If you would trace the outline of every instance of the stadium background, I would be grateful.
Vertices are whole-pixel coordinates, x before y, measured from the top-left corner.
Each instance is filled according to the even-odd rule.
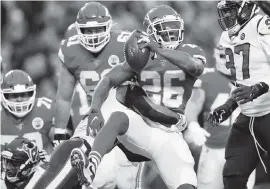
[[[86,2],[78,1],[79,2],[33,1],[29,2],[25,1],[1,1],[1,55],[3,58],[3,72],[13,69],[22,69],[29,73],[38,87],[37,92],[37,96],[44,96],[55,99],[57,87],[58,69],[60,62],[57,55],[60,43],[67,28],[75,20],[78,9]],[[185,35],[184,42],[197,44],[205,51],[209,66],[214,63],[213,56],[213,49],[221,34],[221,30],[218,24],[216,6],[217,2],[213,1],[170,2],[166,1],[151,2],[141,1],[136,1],[130,2],[124,1],[112,2],[104,1],[102,2],[109,10],[116,25],[112,29],[120,29],[131,30],[141,28],[145,13],[154,6],[160,4],[167,4],[171,6],[179,12],[185,21]],[[149,182],[143,184],[148,188],[165,188],[160,180],[156,175],[156,171],[153,170],[151,175],[148,171],[146,175]],[[261,182],[266,180],[266,176],[260,171],[257,175],[257,181]]]

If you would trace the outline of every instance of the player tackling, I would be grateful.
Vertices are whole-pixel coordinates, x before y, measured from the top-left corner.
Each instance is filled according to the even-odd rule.
[[[98,132],[88,159],[83,152],[78,148],[73,150],[71,154],[72,165],[76,167],[86,185],[90,185],[95,176],[97,167],[103,156],[111,150],[114,144],[116,138],[126,147],[133,152],[139,154],[143,155],[151,159],[155,162],[164,181],[169,188],[176,189],[194,189],[197,184],[196,175],[193,168],[194,164],[194,160],[186,143],[183,138],[181,131],[185,129],[186,125],[185,119],[183,115],[186,103],[190,97],[194,83],[198,77],[203,71],[206,60],[203,52],[198,46],[191,44],[182,44],[184,31],[184,22],[179,14],[169,6],[161,5],[150,10],[145,16],[144,25],[146,33],[139,31],[134,31],[126,43],[125,47],[126,61],[122,64],[114,67],[99,83],[94,92],[89,117],[91,130],[95,132],[99,130],[104,116],[106,123],[104,127]],[[121,103],[117,103],[118,91],[112,88],[120,85],[134,76],[136,76],[138,82],[155,104],[160,105],[160,109],[156,109],[157,114],[166,110],[175,119],[168,119],[169,116],[163,115],[164,120],[159,120],[158,116],[150,118],[151,120],[145,118],[144,112],[140,115],[122,105]],[[172,128],[167,129],[163,126],[167,124],[172,125]],[[148,48],[151,52],[151,57],[148,62],[149,55],[147,56]],[[137,43],[139,43],[140,49],[138,47]]]

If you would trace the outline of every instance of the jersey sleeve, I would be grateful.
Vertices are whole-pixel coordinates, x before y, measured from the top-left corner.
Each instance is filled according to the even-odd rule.
[[[259,41],[265,54],[268,56],[269,63],[270,65],[270,18],[269,16],[265,16],[259,21],[258,26]]]
[[[204,51],[198,46],[194,44],[184,44],[183,43],[182,48],[181,50],[189,54],[191,57],[200,59],[205,65],[207,61],[206,62],[206,57]]]
[[[67,29],[64,35],[64,39],[68,39],[68,38],[73,36],[77,34],[77,32],[76,27],[74,23],[72,23]]]
[[[55,126],[55,112],[56,110],[55,101],[46,97],[40,97],[42,98],[38,98],[36,104],[37,109],[34,111],[39,111],[40,117],[42,117],[44,121],[44,127],[41,132],[43,132],[49,135],[51,128]]]
[[[78,44],[79,46],[79,40],[78,42],[77,36],[73,36],[69,38],[62,41],[61,44],[60,48],[58,52],[58,57],[62,64],[73,74],[77,67],[76,58],[76,49]]]

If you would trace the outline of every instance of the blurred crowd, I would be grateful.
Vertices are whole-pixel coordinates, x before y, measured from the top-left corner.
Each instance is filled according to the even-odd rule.
[[[4,62],[3,67],[5,72],[11,69],[23,69],[31,75],[38,87],[38,96],[45,96],[51,98],[55,98],[57,85],[58,66],[60,62],[57,56],[58,50],[65,31],[69,25],[75,21],[77,12],[81,6],[86,2],[84,1],[25,1],[1,1],[1,54]],[[134,30],[142,27],[144,16],[153,6],[160,4],[167,4],[171,6],[179,12],[185,21],[185,43],[193,43],[201,46],[206,53],[209,63],[213,62],[212,61],[213,48],[221,32],[217,20],[216,1],[205,2],[195,1],[186,2],[150,1],[103,1],[102,3],[107,6],[113,18],[115,24],[114,29]]]

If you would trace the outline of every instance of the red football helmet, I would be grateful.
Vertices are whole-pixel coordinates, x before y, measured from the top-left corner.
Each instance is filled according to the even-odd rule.
[[[92,52],[96,53],[102,50],[109,41],[110,39],[110,33],[112,25],[112,18],[107,8],[103,5],[97,2],[89,2],[91,3],[87,3],[78,11],[76,22],[75,22],[78,35],[81,45],[82,45],[88,50]]]
[[[147,13],[144,19],[144,23],[143,24],[145,29],[148,34],[153,36],[155,40],[165,48],[170,48],[174,49],[178,47],[179,44],[183,41],[184,37],[184,22],[180,15],[172,8],[166,5],[161,5],[154,8],[153,8]]]
[[[25,72],[21,70],[12,70],[5,74],[3,78],[1,85],[1,91],[2,105],[11,113],[18,117],[22,117],[24,116],[31,111],[34,105],[36,93],[36,86],[33,82],[31,77]]]
[[[1,154],[1,169],[2,173],[5,173],[5,176],[8,181],[13,183],[15,182],[22,181],[26,179],[34,173],[37,167],[40,160],[38,148],[35,142],[29,140],[25,138],[22,138],[18,137],[13,140],[9,143],[5,145],[3,150]]]

